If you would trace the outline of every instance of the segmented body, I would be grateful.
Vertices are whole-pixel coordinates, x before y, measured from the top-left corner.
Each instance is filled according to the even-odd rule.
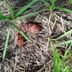
[[[18,27],[24,32],[27,32],[34,33],[34,34],[39,32],[40,30],[40,26],[36,24],[30,22],[25,25],[20,24]],[[24,39],[17,31],[15,34],[16,44],[20,47],[22,47],[24,44]]]

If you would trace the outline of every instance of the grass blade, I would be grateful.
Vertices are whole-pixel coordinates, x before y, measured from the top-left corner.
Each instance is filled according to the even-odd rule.
[[[42,10],[35,12],[31,13],[21,17],[19,17],[13,21],[23,20],[28,17],[29,17],[33,16],[43,11],[48,10],[46,9],[42,9]]]
[[[72,43],[71,43],[67,50],[66,50],[64,55],[63,58],[63,59],[67,58],[68,55],[67,55],[69,52],[71,48],[72,44]]]
[[[72,5],[72,0],[68,0],[68,2],[67,0],[68,4]]]
[[[72,40],[67,40],[69,41],[65,41],[58,44],[59,45],[63,45],[72,43]]]
[[[72,29],[68,31],[64,33],[64,34],[57,38],[58,39],[62,38],[72,33]]]
[[[8,0],[6,0],[5,2],[4,0],[4,5],[5,5],[10,14],[10,16],[9,14],[10,18],[14,19],[14,13],[13,9]]]
[[[57,48],[53,48],[53,60],[54,64],[53,68],[53,72],[60,72],[60,58],[58,53],[56,49]]]
[[[62,71],[65,72],[70,72],[69,67],[67,66],[64,67],[66,68]]]
[[[0,20],[4,20],[9,18],[8,17],[1,14],[0,15]]]
[[[70,72],[69,69],[65,64],[63,59],[60,59],[59,55],[56,49],[56,48],[53,47],[53,61],[54,63],[53,68],[53,72]]]
[[[17,32],[19,32],[27,41],[31,41],[30,40],[26,34],[20,29],[18,28],[14,22],[12,22],[13,27],[15,28]]]
[[[31,2],[25,6],[20,9],[15,15],[15,17],[17,17],[25,11],[36,2],[39,0],[32,0],[32,2]]]
[[[7,34],[7,35],[4,47],[3,54],[3,61],[5,58],[8,47],[8,44],[10,35],[10,31],[8,29]]]
[[[60,7],[56,7],[56,9],[66,12],[72,14],[72,10],[66,8]]]
[[[55,4],[57,0],[49,0],[51,4]]]
[[[47,7],[48,5],[48,4],[46,0],[41,0]]]

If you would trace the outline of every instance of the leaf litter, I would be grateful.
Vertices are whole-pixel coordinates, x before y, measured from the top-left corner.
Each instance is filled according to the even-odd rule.
[[[53,13],[47,12],[42,13],[44,14],[38,14],[37,16],[31,17],[25,20],[29,21],[38,22],[39,22],[41,27],[41,31],[39,31],[39,32],[35,34],[28,32],[26,33],[29,37],[32,42],[25,42],[25,45],[21,47],[16,46],[15,37],[15,29],[13,32],[11,29],[12,34],[9,44],[8,52],[7,55],[7,59],[6,57],[5,61],[2,62],[2,52],[3,44],[2,44],[4,41],[6,33],[6,26],[7,26],[6,22],[0,22],[0,61],[1,65],[3,68],[2,70],[6,72],[9,72],[7,71],[12,72],[44,72],[48,71],[51,72],[52,70],[53,65],[52,56],[53,56],[52,53],[50,44],[49,39],[51,38],[55,38],[53,39],[57,38],[65,32],[72,28],[72,16],[70,14],[66,14],[62,12],[51,12]],[[65,37],[65,38],[58,40],[58,43],[61,43],[63,41],[72,39],[71,33],[70,35],[66,36]],[[67,46],[63,45],[65,46],[60,46],[59,52],[60,52],[61,55],[63,50],[65,50],[63,51],[67,50]],[[68,60],[66,61],[68,62],[67,65],[69,63],[70,65],[70,61]]]

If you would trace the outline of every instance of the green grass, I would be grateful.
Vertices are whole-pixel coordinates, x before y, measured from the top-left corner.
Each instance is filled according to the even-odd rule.
[[[9,17],[9,18],[14,19],[14,13],[13,9],[8,0],[6,0],[3,2],[6,7],[8,11],[9,14],[10,12]]]
[[[72,46],[71,48],[72,44],[72,41],[71,43],[67,50],[66,49],[64,56],[63,57],[64,61],[68,56],[69,55],[71,54],[71,50]],[[68,45],[69,45],[69,44],[68,43]]]
[[[0,15],[0,20],[5,20],[9,18],[5,16],[4,16],[1,14]]]
[[[6,7],[8,11],[9,14],[10,12],[9,16],[6,16],[2,15],[1,11],[0,14],[0,20],[4,20],[8,19],[6,20],[10,22],[9,26],[13,26],[13,28],[17,31],[28,41],[30,41],[29,37],[20,29],[18,27],[15,22],[17,20],[21,20],[26,18],[27,17],[32,16],[39,13],[40,12],[44,10],[44,9],[41,10],[37,12],[28,14],[28,15],[21,17],[20,15],[23,13],[35,3],[39,0],[33,0],[29,3],[16,12],[14,11],[8,0],[4,0],[4,4]],[[6,39],[7,39],[4,47],[3,54],[3,59],[4,59],[7,51],[8,45],[8,40],[9,34],[8,34]]]
[[[56,39],[60,39],[68,35],[71,35],[72,33],[72,29],[68,30],[70,31],[64,32],[64,34],[63,34],[59,37]]]
[[[16,25],[15,22],[11,21],[15,19],[14,14],[13,8],[12,7],[8,1],[9,0],[5,0],[7,1],[4,1],[4,3],[6,6],[6,7],[8,10],[10,14],[8,18],[9,22],[12,22],[11,25],[12,26],[23,36],[26,40],[29,40],[27,36],[26,37],[25,33],[20,30],[19,29]],[[4,18],[3,18],[4,20],[6,19]],[[3,16],[2,15],[2,17],[3,17]],[[5,15],[5,17],[6,17],[6,16]]]
[[[59,55],[56,49],[56,48],[53,47],[53,61],[54,63],[53,68],[53,72],[60,72],[60,65],[61,63]]]
[[[21,8],[18,12],[15,13],[15,17],[17,17],[27,10],[29,8],[35,3],[39,0],[33,0],[25,6]]]
[[[63,45],[72,43],[72,40],[69,40],[62,42],[57,45],[58,46],[59,45]]]
[[[9,40],[10,36],[10,32],[11,31],[7,30],[7,34],[4,46],[3,55],[3,61],[5,58],[8,47]]]
[[[52,42],[52,46],[53,56],[53,61],[54,63],[53,68],[53,72],[70,72],[69,65],[68,67],[65,63],[66,58],[72,53],[70,51],[72,47],[72,40],[67,40],[69,41],[60,42],[62,43],[55,44],[55,41],[54,43],[54,47]],[[59,53],[57,51],[56,47],[63,45],[61,46],[65,45],[67,45],[65,46],[70,45],[66,51],[65,52],[63,56],[62,54],[62,58],[60,58]]]
[[[67,3],[70,5],[72,5],[72,0],[67,0]]]
[[[71,47],[65,52],[64,57],[63,55],[61,59],[59,55],[59,54],[56,48],[56,47],[55,45],[54,47],[52,43],[52,47],[53,55],[53,63],[54,61],[53,68],[53,72],[70,72],[69,67],[64,63],[66,62],[64,62]]]
[[[52,42],[53,59],[54,64],[53,67],[53,72],[70,72],[69,69],[69,67],[65,65],[64,59],[65,60],[67,58],[69,51],[71,48],[72,44],[72,40],[69,40],[59,43],[56,44],[58,45],[54,44],[54,46]],[[28,41],[30,41],[28,36],[21,30],[19,29],[15,22],[17,20],[21,20],[34,15],[38,14],[40,12],[44,11],[45,9],[43,9],[37,12],[33,13],[31,11],[31,13],[21,17],[20,15],[24,13],[26,10],[27,12],[28,7],[29,8],[34,4],[39,1],[39,0],[33,0],[29,3],[16,12],[14,11],[12,7],[8,1],[9,0],[7,0],[3,3],[7,6],[6,7],[10,14],[8,17],[3,15],[0,13],[0,20],[6,20],[6,19],[10,21],[12,23],[8,25],[13,26],[14,29],[15,27],[16,31],[17,31]],[[54,11],[55,9],[63,11],[63,12],[72,13],[72,10],[66,8],[61,6],[61,7],[55,5],[57,1],[58,0],[40,0],[42,2],[45,4],[46,4],[46,10],[47,8],[49,12],[50,11]],[[57,51],[56,46],[63,45],[69,45],[70,44],[69,48],[67,49],[63,57],[62,56],[62,60],[60,57]],[[3,55],[3,61],[5,58],[8,47],[9,39],[10,35],[10,31],[8,29],[7,34],[4,46]],[[66,32],[62,35],[56,39],[53,40],[55,41],[56,40],[57,43],[57,40],[62,38],[70,34],[72,34],[72,29]],[[68,3],[71,4],[72,4],[72,0],[68,0]],[[48,3],[48,7],[47,5]]]
[[[31,6],[36,2],[39,0],[32,0],[32,2],[31,2],[25,6],[21,8],[18,12],[14,13],[14,11],[8,0],[5,1],[4,2],[4,3],[7,9],[10,14],[9,17],[5,16],[4,17],[1,13],[0,16],[0,20],[4,20],[7,19],[11,22],[12,22],[13,27],[23,36],[26,40],[30,41],[27,35],[25,35],[25,33],[20,30],[16,25],[15,22],[15,18],[16,20],[18,16],[18,20],[19,19],[21,20],[21,16],[20,19],[19,16],[24,12]],[[39,13],[41,11],[33,13],[26,15],[28,16],[23,17],[25,16],[23,16],[22,20],[23,19],[29,16],[33,16],[35,14]]]
[[[66,32],[56,39],[52,39],[51,41],[52,45],[50,46],[52,46],[53,56],[53,61],[54,63],[53,68],[53,72],[70,72],[69,65],[68,67],[65,63],[66,58],[71,54],[72,54],[70,50],[71,50],[72,46],[72,40],[70,40],[64,41],[60,43],[59,44],[57,40],[67,36],[67,35],[72,34],[72,29]],[[56,47],[61,46],[66,46],[64,45],[69,46],[62,57],[61,59],[57,51]]]
[[[72,10],[70,9],[68,9],[66,8],[62,6],[64,5],[60,6],[56,6],[56,2],[59,0],[43,0],[45,1],[41,0],[44,4],[46,4],[47,9],[48,7],[48,11],[50,11],[59,10],[67,13],[71,13],[72,15]],[[67,2],[71,4],[72,4],[72,0],[68,0]],[[48,6],[47,4],[48,2]]]
[[[13,22],[12,24],[13,26],[16,30],[18,32],[28,41],[30,41],[30,40],[26,34],[20,29],[19,29],[15,23]]]
[[[34,16],[40,13],[41,12],[43,12],[48,9],[44,9],[44,8],[36,12],[31,12],[31,13],[24,16],[19,17],[13,20],[14,21],[23,20],[29,17]]]
[[[57,7],[55,8],[64,12],[72,14],[72,10],[68,9],[64,7]]]

